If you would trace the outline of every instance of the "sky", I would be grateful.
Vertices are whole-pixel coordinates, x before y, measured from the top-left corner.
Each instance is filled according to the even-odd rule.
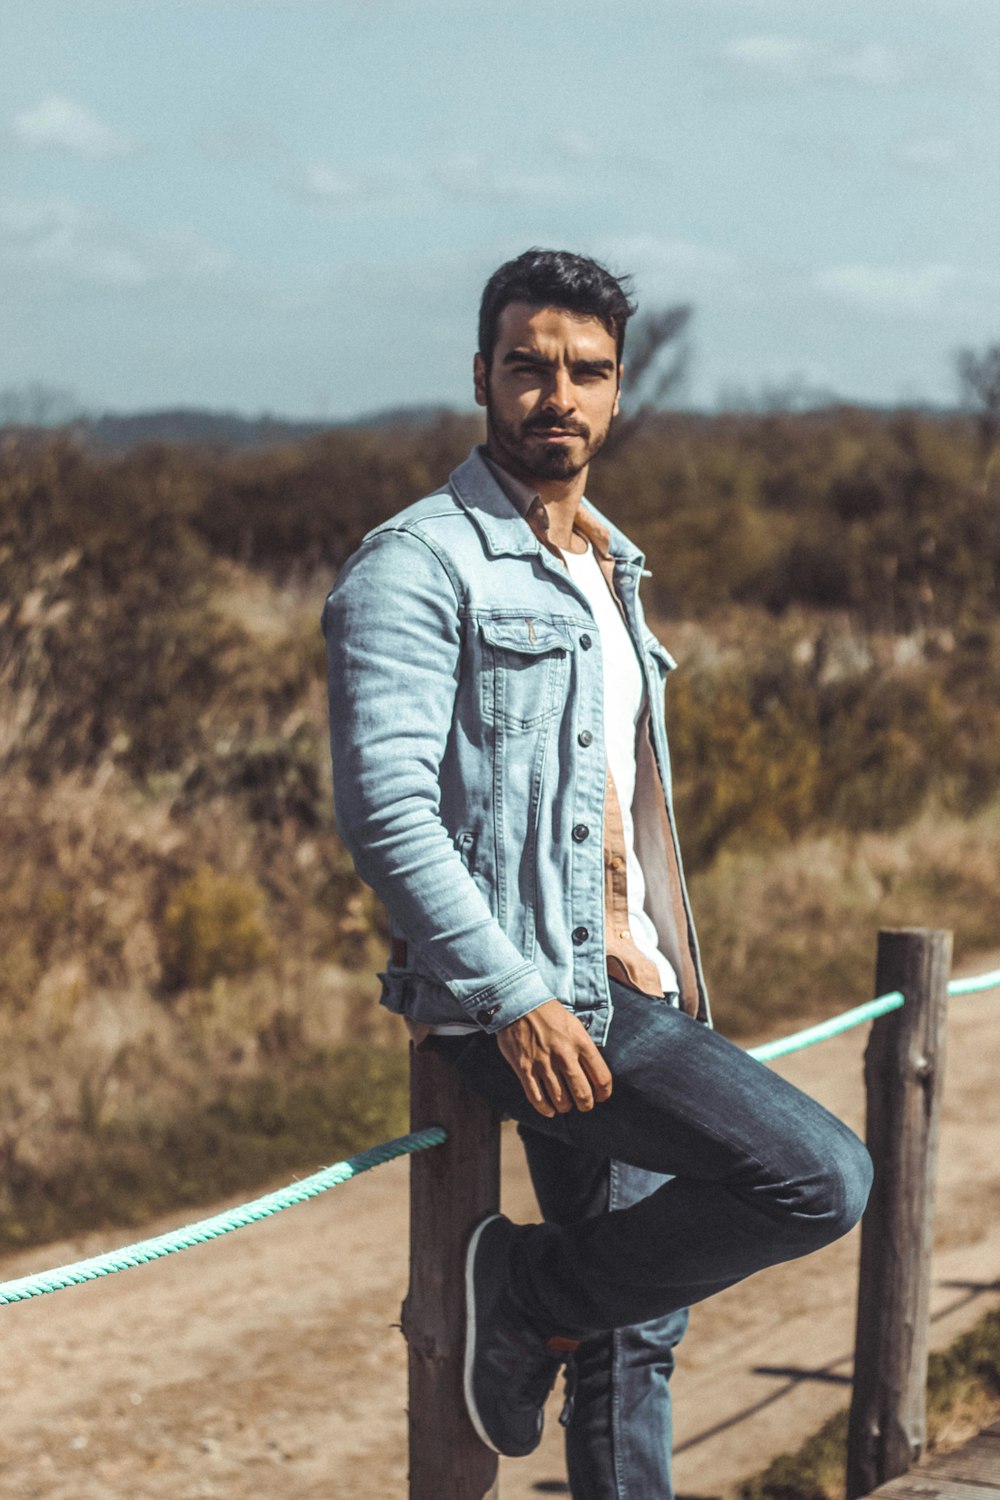
[[[705,408],[805,389],[874,404],[955,400],[954,350],[1000,342],[1000,2],[986,0],[521,0],[0,0],[0,391],[39,385],[68,391],[85,411],[129,411],[181,405],[333,421],[400,405],[438,403],[469,409],[478,297],[494,267],[532,244],[578,250],[632,275],[641,310],[691,302],[691,362],[680,403]]]

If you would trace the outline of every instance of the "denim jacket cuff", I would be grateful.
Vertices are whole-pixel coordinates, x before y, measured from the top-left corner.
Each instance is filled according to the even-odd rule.
[[[550,988],[534,965],[526,964],[523,968],[515,971],[505,979],[480,992],[466,1003],[465,1007],[473,1021],[487,1033],[492,1034],[503,1029],[550,999],[554,998]]]

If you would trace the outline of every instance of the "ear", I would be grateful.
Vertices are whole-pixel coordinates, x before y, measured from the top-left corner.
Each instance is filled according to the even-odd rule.
[[[483,407],[487,406],[487,374],[485,364],[481,355],[477,352],[474,358],[474,365],[473,370],[475,399],[477,404]]]
[[[619,412],[621,395],[624,366],[619,363],[617,374],[617,387],[613,409],[612,413],[612,417],[617,416]]]

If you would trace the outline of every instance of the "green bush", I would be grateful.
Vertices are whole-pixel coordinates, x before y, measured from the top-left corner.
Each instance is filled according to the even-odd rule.
[[[661,613],[705,616],[733,602],[761,604],[778,613],[794,605],[850,609],[865,627],[904,632],[988,620],[1000,605],[1000,517],[996,467],[985,471],[972,424],[963,419],[836,407],[803,414],[727,414],[712,418],[676,414],[651,419],[631,444],[596,464],[590,486],[593,498],[642,544],[653,576],[652,600]]]
[[[3,682],[8,733],[0,736],[0,764],[25,766],[38,780],[76,766],[92,766],[110,753],[138,774],[178,764],[198,737],[199,720],[220,684],[235,632],[223,628],[208,606],[212,562],[190,519],[205,501],[203,476],[187,456],[161,447],[98,462],[61,437],[39,447],[7,442],[0,451],[0,598],[11,602],[0,613],[0,678]]]
[[[16,1159],[6,1166],[0,1200],[0,1250],[12,1249],[103,1226],[142,1224],[158,1213],[204,1203],[223,1195],[257,1192],[277,1175],[304,1174],[406,1131],[408,1106],[408,1060],[406,1051],[367,1046],[301,1053],[289,1061],[272,1060],[266,1075],[228,1080],[211,1098],[175,1104],[168,1113],[153,1110],[94,1124],[90,1138],[63,1159],[46,1165]]]
[[[177,886],[166,905],[161,922],[160,943],[164,985],[171,990],[206,986],[219,977],[232,977],[250,973],[264,963],[273,953],[273,943],[264,914],[262,892],[253,880],[218,873],[204,865]]]
[[[956,1403],[979,1391],[994,1399],[1000,1398],[1000,1308],[984,1316],[975,1327],[945,1350],[930,1353],[928,1369],[928,1419],[932,1430],[946,1418]]]

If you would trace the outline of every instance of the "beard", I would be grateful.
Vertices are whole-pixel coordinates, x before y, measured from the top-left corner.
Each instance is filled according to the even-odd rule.
[[[610,422],[595,434],[588,425],[580,421],[562,421],[539,417],[520,423],[509,423],[498,415],[492,402],[488,400],[486,409],[489,429],[496,446],[526,474],[538,480],[570,480],[583,471],[604,445],[610,429]],[[551,430],[571,432],[576,440],[572,446],[548,446],[531,440]]]

